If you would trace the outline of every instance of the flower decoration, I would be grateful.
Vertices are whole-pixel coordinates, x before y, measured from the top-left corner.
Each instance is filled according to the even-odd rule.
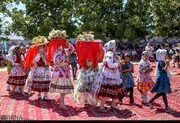
[[[61,31],[59,30],[55,30],[53,29],[49,34],[48,39],[50,40],[57,39],[64,38],[68,37],[65,30]]]
[[[32,40],[32,44],[35,45],[39,45],[48,43],[48,40],[43,36],[37,36],[39,37],[34,37]]]
[[[83,33],[78,35],[77,38],[78,41],[93,41],[94,40],[94,36],[92,31],[88,31],[90,32],[83,32]]]

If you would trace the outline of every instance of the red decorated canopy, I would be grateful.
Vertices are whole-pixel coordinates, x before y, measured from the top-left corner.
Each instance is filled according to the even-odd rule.
[[[87,68],[86,59],[88,59],[92,61],[93,63],[93,67],[95,70],[98,65],[98,61],[99,62],[103,59],[104,55],[104,53],[102,41],[78,41],[76,44],[76,50],[78,58],[78,62],[80,66],[85,68],[85,69]]]
[[[53,55],[56,50],[59,46],[62,46],[64,50],[65,46],[66,48],[67,42],[65,38],[60,38],[62,39],[55,39],[50,41],[47,49],[47,61],[49,65],[50,65]]]

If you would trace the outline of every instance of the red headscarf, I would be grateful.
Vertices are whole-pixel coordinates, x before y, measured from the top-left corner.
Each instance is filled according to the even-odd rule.
[[[104,51],[103,49],[102,42],[93,42],[79,41],[81,42],[77,42],[76,46],[76,50],[78,57],[78,61],[79,65],[85,68],[85,69],[87,68],[86,59],[88,59],[92,61],[93,63],[93,67],[95,70],[98,65],[98,62],[101,61],[104,55]]]
[[[29,49],[25,58],[24,69],[25,70],[27,70],[29,66],[32,67],[34,66],[33,59],[34,61],[34,58],[37,54],[38,50],[38,46],[36,45],[32,46],[29,48]]]
[[[51,59],[54,53],[59,46],[62,46],[64,50],[65,46],[66,48],[67,43],[65,38],[60,38],[62,39],[54,39],[49,42],[47,50],[47,58],[46,56],[47,60],[47,62],[50,66],[51,60]]]

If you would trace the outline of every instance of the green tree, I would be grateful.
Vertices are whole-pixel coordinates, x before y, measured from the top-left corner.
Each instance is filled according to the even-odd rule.
[[[117,31],[117,36],[121,34],[119,33],[122,33],[123,38],[127,38],[130,41],[135,41],[137,39],[141,39],[146,37],[144,36],[151,34],[152,29],[153,25],[153,18],[151,10],[150,0],[128,0],[126,5],[125,6],[122,17],[122,23],[121,23],[118,25],[119,27]]]
[[[164,0],[160,1],[156,0],[152,0],[153,8],[154,19],[154,23],[155,27],[154,34],[158,36],[169,37],[177,36],[178,38],[180,35],[180,4],[179,0]]]
[[[73,2],[71,2],[71,0],[62,1],[58,0],[19,0],[15,0],[12,2],[19,4],[20,2],[24,4],[26,9],[24,10],[19,10],[18,8],[14,8],[8,12],[9,17],[11,17],[13,22],[8,28],[10,31],[18,35],[18,36],[22,36],[28,39],[32,39],[34,36],[41,35],[48,36],[49,32],[53,29],[59,29],[66,30],[69,37],[73,37],[73,33],[76,28],[74,21],[72,20],[73,16]]]

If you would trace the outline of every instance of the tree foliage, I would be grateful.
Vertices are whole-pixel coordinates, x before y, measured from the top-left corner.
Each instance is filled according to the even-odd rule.
[[[142,39],[149,35],[154,35],[167,37],[180,36],[179,25],[180,27],[180,22],[179,18],[180,12],[180,3],[176,0],[161,0],[163,1],[155,0],[127,0],[127,3],[125,5],[125,0],[5,0],[0,2],[1,6],[0,10],[4,15],[12,18],[12,23],[7,25],[8,31],[24,37],[30,39],[31,39],[35,36],[40,35],[48,36],[48,33],[53,29],[59,29],[66,30],[69,38],[77,37],[76,36],[84,31],[94,31],[95,38],[99,38],[103,39],[107,37],[122,39],[126,38],[130,41],[134,41],[138,39]],[[18,4],[21,3],[25,5],[25,10],[21,10],[12,6],[12,4]]]
[[[155,30],[155,35],[157,35],[167,37],[171,37],[175,36],[179,37],[180,35],[180,1],[178,0],[164,0],[160,1],[156,0],[153,0],[152,5],[153,3],[153,10],[152,8],[154,15]]]

